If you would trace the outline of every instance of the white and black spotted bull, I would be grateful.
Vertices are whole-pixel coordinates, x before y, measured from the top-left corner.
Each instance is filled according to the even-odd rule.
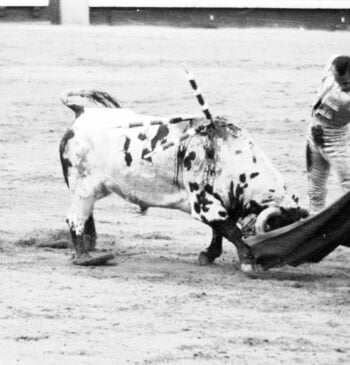
[[[88,251],[95,247],[96,233],[93,216],[93,209],[96,201],[112,193],[116,193],[127,200],[140,206],[142,210],[152,207],[160,207],[178,209],[188,213],[212,228],[212,240],[206,251],[200,254],[200,263],[211,263],[222,253],[222,237],[230,241],[236,246],[242,270],[251,271],[254,267],[255,261],[251,249],[243,240],[246,235],[259,233],[290,224],[305,216],[304,211],[299,208],[297,197],[289,193],[280,174],[246,132],[223,118],[213,118],[211,123],[202,118],[187,117],[163,118],[138,114],[120,107],[119,103],[108,94],[96,91],[84,91],[65,95],[63,102],[76,113],[76,120],[61,139],[60,154],[65,180],[73,195],[71,206],[67,218],[75,250],[74,263],[80,265],[94,265],[108,260],[111,256],[92,258]],[[86,108],[72,101],[76,95],[99,104],[102,108]]]

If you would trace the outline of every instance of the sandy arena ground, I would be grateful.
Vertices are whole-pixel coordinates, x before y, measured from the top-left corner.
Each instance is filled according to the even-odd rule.
[[[211,267],[200,267],[197,262],[198,253],[209,245],[210,229],[182,213],[168,210],[150,209],[147,215],[141,215],[138,208],[115,197],[98,202],[95,215],[99,234],[98,250],[114,250],[117,256],[115,263],[106,267],[84,268],[70,264],[71,250],[42,247],[48,243],[67,244],[68,237],[64,220],[71,198],[62,179],[58,153],[59,140],[73,119],[73,113],[62,105],[59,99],[61,92],[68,89],[91,87],[111,92],[127,107],[152,114],[199,113],[199,108],[186,81],[181,65],[184,60],[194,73],[214,114],[226,115],[239,125],[247,128],[282,172],[290,185],[300,192],[302,205],[307,205],[304,145],[311,103],[319,83],[323,65],[331,54],[342,52],[350,42],[350,33],[275,29],[179,29],[155,27],[113,27],[63,28],[46,25],[0,25],[0,264],[0,363],[5,364],[328,364],[350,364],[349,248],[338,248],[320,264],[271,270],[254,281],[239,273],[235,248],[226,241],[223,256]],[[340,194],[333,176],[329,188],[329,201],[333,200]]]

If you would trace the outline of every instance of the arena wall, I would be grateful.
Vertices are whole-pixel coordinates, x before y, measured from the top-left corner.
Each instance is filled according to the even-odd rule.
[[[223,0],[215,2],[211,1],[187,0],[176,1],[156,0],[128,0],[89,0],[90,8],[85,11],[83,7],[78,7],[77,3],[88,0],[73,1],[69,0],[0,0],[0,22],[27,21],[50,21],[55,24],[67,23],[125,25],[158,25],[188,27],[205,27],[209,28],[230,27],[285,27],[313,29],[344,30],[350,29],[350,0],[336,0],[332,1],[318,0],[268,0],[264,1],[252,0]],[[66,5],[66,10],[61,12]]]

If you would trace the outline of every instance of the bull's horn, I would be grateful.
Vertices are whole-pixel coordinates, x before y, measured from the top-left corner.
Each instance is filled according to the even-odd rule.
[[[280,216],[282,214],[280,208],[276,207],[269,207],[262,211],[258,216],[255,225],[256,233],[259,234],[265,233],[265,227],[268,220],[272,217]]]

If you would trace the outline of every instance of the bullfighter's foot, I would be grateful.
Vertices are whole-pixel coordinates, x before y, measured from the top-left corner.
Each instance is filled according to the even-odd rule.
[[[203,252],[200,253],[198,258],[200,267],[201,266],[204,266],[209,265],[213,263],[215,259],[216,258],[209,255],[208,254],[208,253],[203,251]]]
[[[115,258],[116,257],[112,254],[106,254],[104,255],[95,257],[88,255],[81,256],[73,259],[73,264],[81,266],[100,266],[105,265],[111,260]]]

